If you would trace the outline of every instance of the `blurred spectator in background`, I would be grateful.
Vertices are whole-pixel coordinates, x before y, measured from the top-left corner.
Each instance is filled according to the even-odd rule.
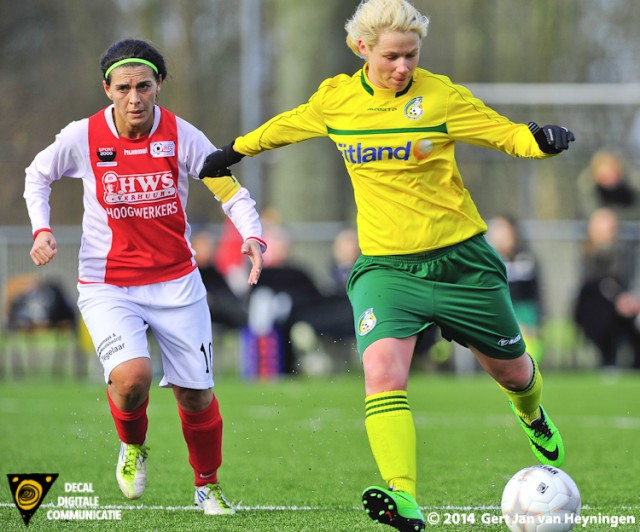
[[[7,285],[8,328],[12,331],[18,331],[35,332],[43,330],[74,330],[76,323],[76,315],[74,307],[69,301],[61,285],[55,281],[43,279],[35,275],[25,275],[12,278]]]
[[[288,230],[283,225],[265,224],[265,235],[270,239],[269,252],[265,255],[260,286],[253,289],[253,293],[260,288],[268,288],[277,294],[282,293],[288,295],[289,306],[298,306],[306,301],[314,299],[320,296],[320,292],[311,275],[291,257],[292,238]]]
[[[264,239],[270,244],[265,257],[259,285],[252,289],[249,301],[249,328],[254,334],[263,335],[276,327],[282,336],[284,363],[284,373],[297,373],[300,357],[311,351],[320,349],[318,337],[325,337],[335,340],[353,337],[353,314],[344,287],[340,293],[326,294],[321,291],[311,274],[292,258],[293,239],[287,228],[278,222],[279,218],[267,208],[262,219]]]
[[[226,279],[213,263],[216,255],[216,243],[212,233],[206,230],[201,230],[192,237],[192,246],[196,253],[195,258],[207,292],[207,300],[210,310],[212,323],[231,329],[240,329],[246,326],[248,316],[245,302],[232,291]]]
[[[240,251],[243,240],[240,234],[231,220],[227,218],[223,221],[222,231],[213,256],[213,265],[224,277],[229,287],[237,296],[242,298],[247,295],[249,288],[246,279],[250,267],[245,257]]]
[[[633,368],[640,369],[640,333],[637,327],[637,317],[640,312],[640,300],[630,292],[635,266],[633,254],[630,249],[619,237],[619,221],[615,211],[608,208],[600,208],[595,210],[589,219],[581,263],[583,268],[582,279],[575,304],[575,320],[587,338],[595,345],[598,350],[603,367],[613,367],[619,364],[618,352],[623,342],[627,342],[633,354]]]
[[[53,341],[49,346],[53,349],[51,360],[52,375],[62,376],[68,368],[77,377],[82,377],[86,374],[87,360],[77,348],[77,329],[78,321],[74,305],[72,305],[61,283],[32,274],[12,276],[5,286],[5,314],[7,318],[6,326],[8,335],[4,344],[13,376],[18,377],[27,374],[33,375],[34,371],[48,363],[47,351],[38,339],[45,335]],[[4,373],[5,369],[2,355],[0,358],[0,376]]]
[[[504,215],[494,217],[488,221],[487,239],[501,257],[506,267],[508,284],[513,306],[523,334],[529,352],[537,361],[541,360],[544,353],[542,343],[540,339],[540,329],[542,318],[542,307],[539,266],[535,256],[523,243],[517,222],[509,216]]]
[[[333,287],[333,292],[346,294],[346,284],[354,264],[361,253],[358,242],[357,231],[352,228],[345,228],[338,233],[335,237],[332,246],[332,260],[330,270]]]
[[[578,178],[578,216],[586,220],[597,209],[603,207],[613,209],[620,220],[640,220],[640,180],[637,175],[630,171],[621,156],[614,151],[603,149],[593,155],[588,167],[581,172]]]

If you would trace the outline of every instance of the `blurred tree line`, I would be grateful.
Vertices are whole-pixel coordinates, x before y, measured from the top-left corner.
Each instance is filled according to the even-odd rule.
[[[0,224],[28,224],[22,196],[24,169],[38,152],[52,142],[56,133],[70,121],[86,117],[107,105],[98,65],[101,54],[113,41],[130,36],[150,40],[166,55],[170,76],[162,91],[160,103],[203,130],[215,144],[222,145],[276,113],[306,101],[322,80],[342,71],[352,73],[362,62],[345,47],[344,23],[358,4],[356,0],[69,0],[0,0],[0,166],[4,191],[0,198]],[[431,30],[423,45],[421,66],[462,83],[518,82],[523,83],[627,83],[639,80],[640,60],[639,10],[635,0],[414,0],[415,5],[431,18]],[[606,144],[621,146],[635,159],[638,139],[632,138],[637,109],[623,106],[492,106],[516,121],[558,122],[572,128],[579,140],[565,156],[536,166],[472,148],[460,148],[461,170],[485,217],[492,215],[507,204],[528,217],[571,218],[570,200],[576,175],[594,150]],[[319,139],[245,160],[233,169],[259,200],[261,206],[275,206],[287,221],[351,221],[353,217],[352,192],[339,155],[328,139]],[[65,179],[53,188],[52,224],[78,224],[81,217],[81,184]],[[222,216],[207,193],[191,193],[189,209],[193,221],[216,222]]]

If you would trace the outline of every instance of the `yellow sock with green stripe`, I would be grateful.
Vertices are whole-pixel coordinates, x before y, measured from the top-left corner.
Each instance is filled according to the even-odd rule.
[[[533,365],[533,373],[532,378],[529,384],[525,389],[517,391],[509,390],[500,385],[499,386],[507,396],[514,406],[518,415],[528,424],[540,416],[540,404],[542,392],[543,380],[536,361],[528,355]]]
[[[407,392],[403,390],[378,393],[367,396],[365,400],[365,425],[372,452],[381,474],[387,485],[399,491],[404,491],[415,497],[416,493],[416,438],[414,421],[407,399]]]

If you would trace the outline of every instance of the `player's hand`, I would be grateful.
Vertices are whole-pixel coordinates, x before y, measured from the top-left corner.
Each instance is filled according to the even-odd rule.
[[[252,239],[248,239],[241,245],[241,252],[249,257],[252,265],[248,280],[248,284],[253,285],[257,285],[263,266],[263,259],[261,245],[257,240]]]
[[[57,253],[57,245],[55,237],[51,232],[45,231],[41,231],[35,238],[30,254],[33,261],[37,266],[45,265],[53,259]]]
[[[229,176],[231,175],[230,166],[240,161],[244,156],[233,149],[234,141],[220,148],[208,155],[202,168],[199,174],[199,178],[202,179],[206,177],[218,177]]]
[[[575,135],[565,127],[554,125],[547,125],[540,127],[536,122],[529,122],[528,126],[532,133],[540,148],[544,153],[551,154],[557,154],[569,148],[569,143],[575,141]]]
[[[623,316],[629,318],[637,316],[640,312],[640,300],[629,293],[623,292],[617,296],[614,302],[616,310]]]

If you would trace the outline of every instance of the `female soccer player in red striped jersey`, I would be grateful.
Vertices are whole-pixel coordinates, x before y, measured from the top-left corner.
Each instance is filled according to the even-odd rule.
[[[346,26],[348,47],[365,60],[364,67],[351,76],[343,74],[325,80],[305,104],[276,116],[261,126],[209,155],[200,177],[221,175],[243,157],[323,135],[333,139],[349,172],[357,206],[358,238],[363,253],[353,268],[347,287],[354,314],[355,330],[365,376],[365,424],[371,448],[386,487],[368,487],[363,494],[364,507],[371,518],[402,530],[423,530],[425,521],[416,500],[416,434],[407,394],[409,371],[417,338],[430,326],[438,324],[444,337],[469,347],[481,366],[494,378],[507,396],[538,460],[558,467],[565,456],[561,436],[540,405],[542,378],[534,360],[528,355],[510,300],[504,264],[484,238],[487,228],[463,183],[453,152],[458,141],[501,151],[514,157],[545,158],[567,149],[574,136],[565,127],[512,123],[448,78],[418,67],[422,39],[426,36],[429,21],[406,0],[363,0]]]
[[[121,443],[116,476],[123,495],[134,500],[142,495],[146,484],[148,398],[153,372],[145,333],[150,329],[160,346],[164,375],[159,385],[173,389],[195,479],[195,503],[207,514],[230,514],[235,512],[223,495],[217,477],[221,461],[222,420],[213,388],[212,332],[206,294],[190,242],[190,229],[185,212],[190,177],[197,178],[206,154],[215,148],[200,130],[155,103],[168,73],[164,58],[153,46],[141,40],[122,40],[110,46],[101,59],[104,92],[113,103],[92,116],[69,124],[58,134],[54,143],[38,154],[26,171],[25,197],[34,235],[31,257],[37,266],[48,264],[57,254],[56,240],[51,229],[49,201],[52,184],[64,176],[83,180],[84,193],[83,235],[79,254],[78,304],[104,370],[109,405]],[[259,278],[265,246],[261,238],[262,230],[255,204],[247,191],[230,175],[223,179],[204,180],[244,239],[241,249],[253,263],[248,282],[255,285]]]

